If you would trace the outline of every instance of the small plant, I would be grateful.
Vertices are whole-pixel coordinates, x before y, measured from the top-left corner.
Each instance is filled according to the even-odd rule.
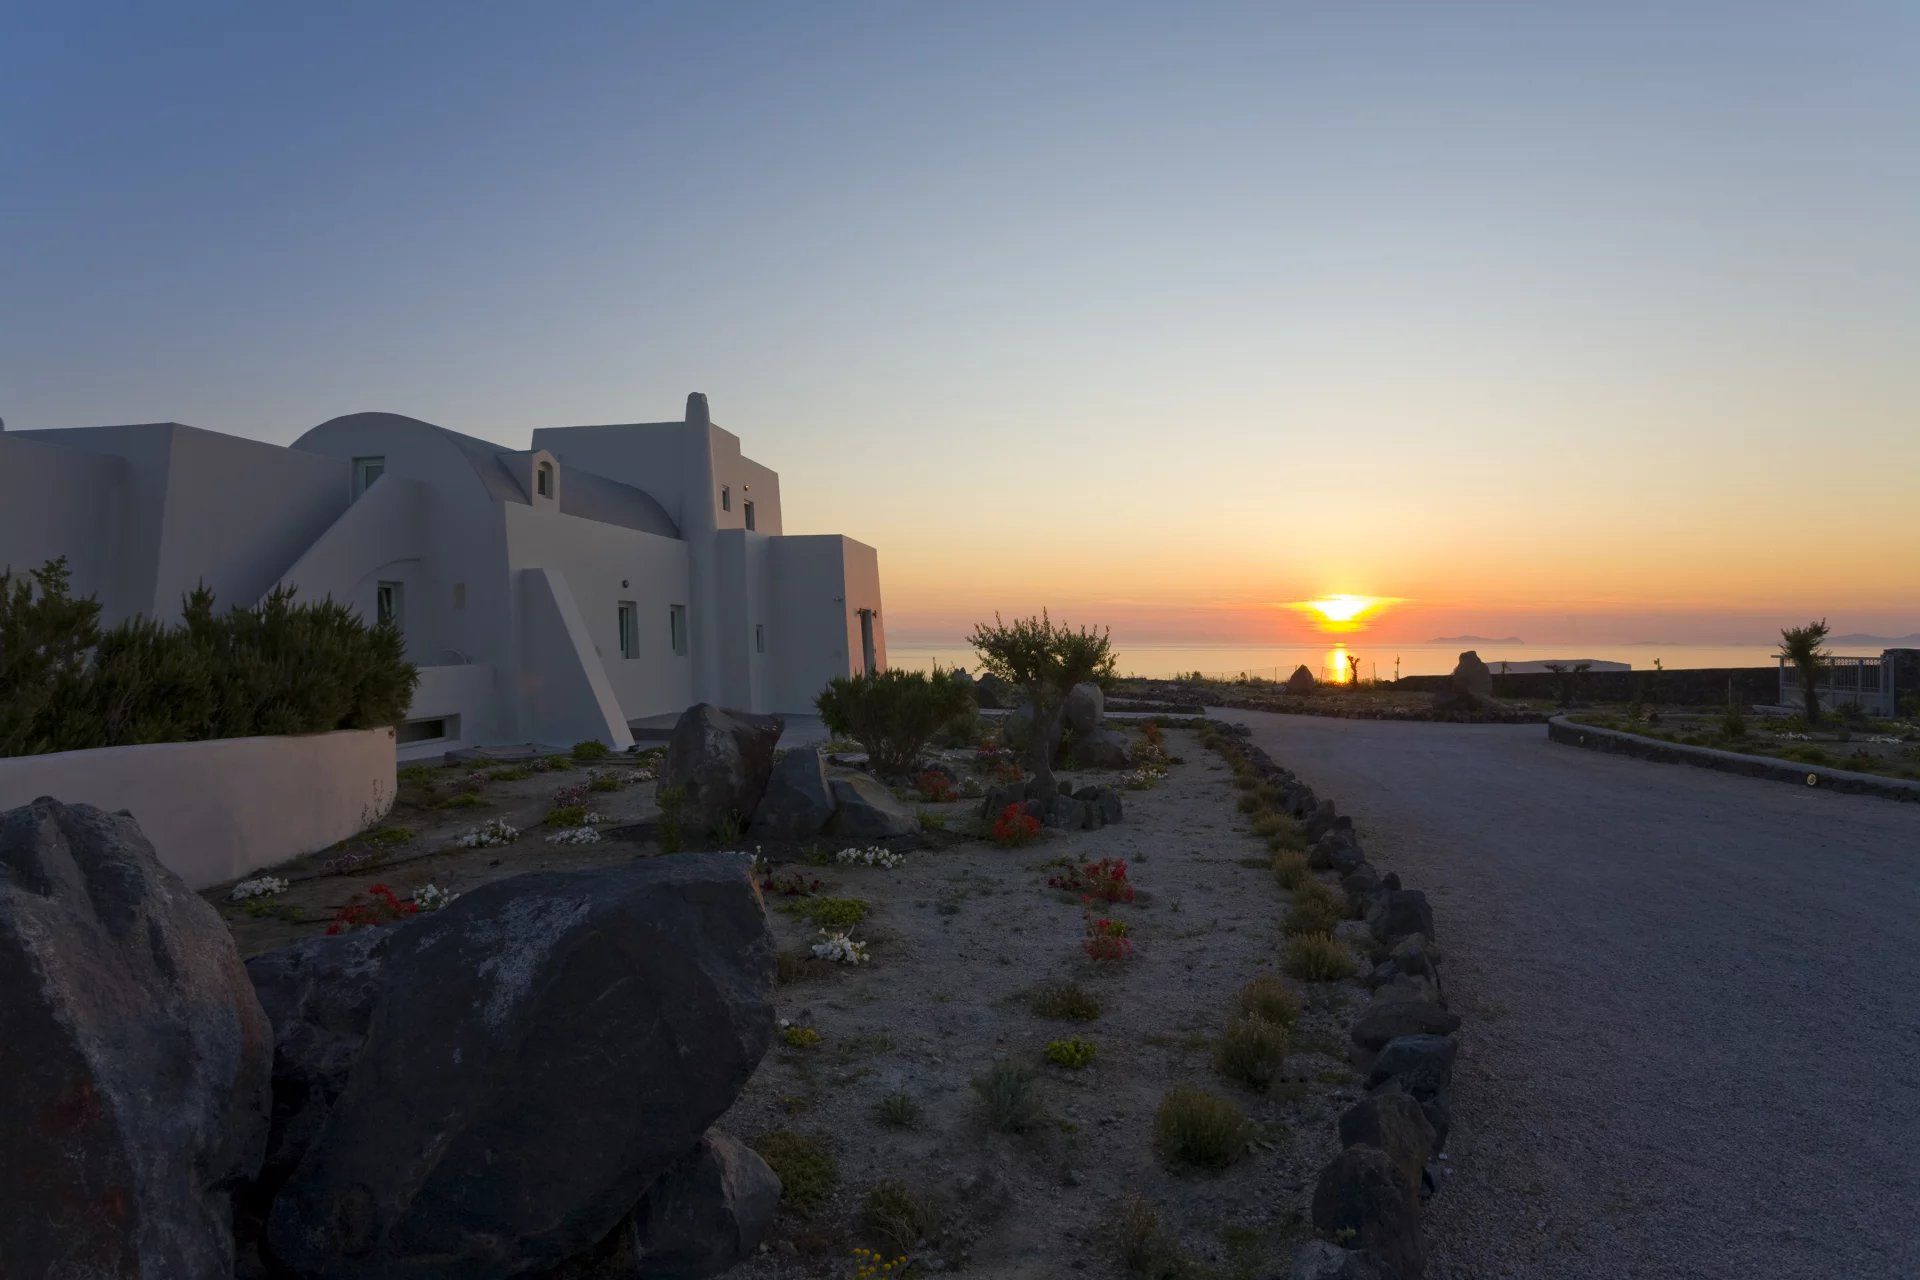
[[[583,740],[573,745],[570,751],[571,760],[582,762],[602,760],[612,754],[611,749],[605,744],[596,740]]]
[[[1727,696],[1722,715],[1721,731],[1727,738],[1737,740],[1746,738],[1747,727],[1744,707],[1737,697],[1733,681],[1728,682]]]
[[[569,755],[556,755],[546,756],[532,763],[532,767],[540,771],[556,772],[567,771],[573,767],[573,761]]]
[[[763,894],[794,897],[816,894],[822,887],[822,880],[808,877],[798,870],[791,869],[777,877],[769,874],[760,879],[760,887]]]
[[[1043,1110],[1034,1088],[1034,1072],[1029,1068],[1011,1063],[999,1063],[990,1068],[986,1073],[973,1079],[972,1086],[983,1102],[989,1123],[1003,1132],[1020,1133],[1034,1128],[1043,1117]]]
[[[500,846],[512,843],[519,838],[520,832],[500,818],[495,818],[478,828],[472,829],[455,841],[455,846],[463,848],[483,848]]]
[[[413,902],[401,902],[390,888],[382,883],[370,887],[365,894],[355,894],[339,911],[326,930],[327,935],[336,935],[363,927],[374,927],[399,921],[417,914],[418,908]]]
[[[1081,894],[1084,900],[1114,903],[1132,903],[1135,899],[1135,890],[1128,878],[1128,863],[1123,859],[1103,858],[1096,862],[1075,865],[1047,880],[1049,886]]]
[[[929,770],[921,773],[916,780],[916,788],[923,799],[935,803],[943,803],[959,798],[953,780],[945,773]]]
[[[1297,1021],[1301,1008],[1298,996],[1278,976],[1262,975],[1245,984],[1236,995],[1236,1007],[1242,1013],[1256,1016],[1282,1027],[1290,1027]]]
[[[1071,981],[1046,984],[1035,991],[1031,1001],[1032,1011],[1038,1016],[1057,1020],[1092,1021],[1100,1016],[1102,1009],[1100,998]]]
[[[723,846],[730,846],[738,842],[744,829],[744,823],[738,813],[729,810],[720,814],[713,824],[711,833],[715,840]]]
[[[563,828],[579,827],[593,824],[597,819],[597,815],[592,814],[584,804],[566,804],[556,806],[550,810],[543,821],[544,825]]]
[[[1198,1274],[1191,1263],[1161,1231],[1157,1213],[1143,1196],[1134,1194],[1122,1201],[1106,1228],[1115,1258],[1128,1273],[1146,1280],[1190,1280]]]
[[[367,833],[365,838],[369,844],[384,848],[404,843],[412,839],[415,834],[412,829],[404,826],[392,826],[379,828]]]
[[[460,895],[441,888],[430,882],[416,888],[411,895],[412,901],[419,911],[437,911],[451,905]]]
[[[1129,790],[1141,791],[1150,789],[1165,777],[1168,770],[1164,763],[1149,763],[1141,764],[1124,775],[1122,781],[1123,786]]]
[[[913,1129],[918,1127],[923,1117],[923,1109],[916,1099],[904,1091],[894,1091],[882,1097],[876,1107],[876,1117],[882,1126],[895,1129]]]
[[[245,880],[235,885],[228,894],[228,900],[236,903],[278,895],[286,890],[289,882],[282,878],[268,875]]]
[[[948,818],[946,814],[923,807],[918,807],[915,814],[917,822],[923,831],[946,831],[949,826]]]
[[[660,814],[657,830],[657,837],[662,851],[668,853],[678,852],[683,846],[684,838],[681,820],[687,797],[683,787],[666,787],[657,792],[656,800]]]
[[[525,765],[515,765],[493,770],[490,775],[492,780],[506,782],[521,781],[533,776],[535,770]]]
[[[866,918],[870,908],[865,900],[854,898],[812,897],[797,902],[792,909],[797,914],[822,929],[840,932],[848,931]]]
[[[1288,935],[1315,933],[1331,933],[1334,927],[1350,915],[1349,905],[1341,895],[1319,880],[1309,879],[1293,890],[1294,898],[1283,927]]]
[[[477,792],[469,790],[458,793],[438,801],[435,807],[443,809],[463,809],[483,807],[486,802]]]
[[[876,1184],[866,1198],[861,1211],[862,1227],[875,1238],[899,1250],[910,1250],[920,1242],[938,1233],[939,1217],[931,1205],[900,1181],[888,1180]]]
[[[545,838],[547,843],[556,845],[581,846],[600,843],[604,838],[596,826],[584,825],[563,828],[550,834]]]
[[[1312,874],[1307,856],[1299,852],[1290,850],[1274,853],[1271,864],[1274,875],[1280,887],[1291,893],[1297,893],[1301,886],[1312,881]]]
[[[584,783],[565,786],[555,790],[550,803],[553,808],[566,808],[585,805],[589,791],[589,785]]]
[[[883,846],[871,846],[863,848],[850,847],[839,850],[834,856],[834,861],[839,864],[896,869],[905,863],[905,855],[888,849]]]
[[[1287,1029],[1256,1014],[1243,1013],[1231,1019],[1216,1049],[1215,1066],[1221,1074],[1245,1084],[1258,1091],[1265,1092],[1280,1078],[1288,1048]]]
[[[787,1026],[780,1030],[781,1038],[788,1047],[798,1050],[810,1050],[818,1047],[822,1040],[821,1034],[815,1028],[802,1026]]]
[[[854,1247],[850,1255],[854,1268],[851,1280],[883,1280],[887,1277],[902,1274],[910,1260],[903,1254],[889,1259],[879,1252],[861,1247]]]
[[[422,787],[431,787],[436,781],[439,770],[435,766],[424,764],[416,764],[400,767],[396,772],[397,781],[401,784]]]
[[[1245,1153],[1250,1135],[1248,1120],[1240,1107],[1229,1099],[1183,1083],[1166,1094],[1155,1115],[1155,1141],[1164,1156],[1171,1162],[1205,1168],[1224,1168]]]
[[[1291,937],[1287,942],[1284,958],[1284,966],[1287,973],[1301,981],[1316,982],[1336,981],[1351,976],[1355,970],[1355,964],[1348,950],[1328,933],[1308,933]]]
[[[611,770],[593,771],[586,786],[590,792],[601,793],[613,792],[621,789],[625,780],[618,772]]]
[[[1127,924],[1123,921],[1102,917],[1088,919],[1082,949],[1092,959],[1099,962],[1118,962],[1130,959],[1134,953]]]
[[[1049,1062],[1070,1070],[1079,1070],[1090,1064],[1096,1056],[1097,1048],[1093,1043],[1081,1037],[1076,1036],[1050,1042],[1045,1046],[1044,1055]]]
[[[991,828],[991,839],[998,845],[1009,847],[1025,845],[1037,837],[1041,825],[1039,820],[1025,810],[1023,803],[1017,802],[1007,805]]]
[[[825,929],[820,929],[821,940],[810,947],[814,958],[830,962],[855,966],[868,963],[870,958],[866,943],[851,938],[846,932],[832,933]]]
[[[806,1215],[820,1207],[836,1188],[839,1178],[837,1164],[822,1138],[789,1130],[776,1130],[763,1135],[755,1144],[756,1150],[781,1180],[783,1201],[798,1214]]]

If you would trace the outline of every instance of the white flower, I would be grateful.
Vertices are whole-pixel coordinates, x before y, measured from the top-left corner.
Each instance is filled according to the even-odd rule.
[[[865,942],[852,939],[847,933],[830,933],[822,928],[819,933],[823,941],[812,945],[811,953],[816,958],[835,963],[854,965],[868,963],[870,959]]]
[[[288,883],[285,879],[273,876],[261,876],[244,881],[236,885],[229,893],[229,901],[239,902],[256,898],[276,895],[286,890]]]
[[[473,829],[454,841],[458,848],[477,848],[494,847],[511,843],[519,838],[520,832],[502,819],[494,818],[481,827]]]
[[[836,852],[835,861],[844,865],[858,865],[896,869],[905,862],[904,854],[895,852],[880,846],[863,848],[848,847]]]
[[[568,828],[550,834],[546,839],[548,843],[570,845],[588,845],[598,843],[603,839],[600,832],[591,825]]]
[[[415,889],[411,896],[415,906],[424,911],[435,911],[445,908],[461,895],[449,892],[432,883],[428,883]]]

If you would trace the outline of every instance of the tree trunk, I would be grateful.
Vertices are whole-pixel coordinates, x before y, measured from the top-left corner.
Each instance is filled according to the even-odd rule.
[[[1049,698],[1043,703],[1036,699],[1033,726],[1028,748],[1028,766],[1036,779],[1045,779],[1050,787],[1053,783],[1053,760],[1061,737],[1064,712],[1064,698]]]
[[[1798,664],[1805,708],[1805,720],[1810,727],[1818,723],[1820,716],[1816,680],[1818,667],[1816,663],[1809,661]]]

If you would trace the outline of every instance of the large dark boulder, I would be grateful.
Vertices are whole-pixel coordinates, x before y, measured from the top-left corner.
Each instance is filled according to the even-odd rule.
[[[1076,685],[1068,691],[1063,704],[1063,721],[1065,726],[1077,735],[1087,736],[1102,728],[1104,720],[1105,695],[1098,683],[1088,681]]]
[[[132,816],[43,798],[0,815],[0,1277],[219,1277],[233,1274],[230,1185],[257,1171],[266,1137],[272,1034],[219,914],[160,863]]]
[[[1331,870],[1344,877],[1364,861],[1364,856],[1351,827],[1330,829],[1310,846],[1308,853],[1309,866],[1316,870]]]
[[[1350,1030],[1351,1039],[1364,1050],[1375,1053],[1400,1036],[1420,1035],[1447,1035],[1458,1029],[1461,1020],[1458,1015],[1432,1000],[1401,998],[1381,998],[1374,1001],[1363,1011]]]
[[[1492,697],[1491,673],[1486,663],[1478,657],[1476,650],[1460,653],[1455,667],[1447,680],[1442,694],[1476,700],[1486,700]]]
[[[1306,817],[1303,832],[1305,838],[1309,843],[1316,842],[1329,831],[1333,829],[1338,815],[1334,803],[1330,800],[1321,800]]]
[[[1119,822],[1123,819],[1124,806],[1118,791],[1110,787],[1100,786],[1083,786],[1074,792],[1074,798],[1087,803],[1094,813],[1098,821],[1089,824],[1096,828]]]
[[[756,1152],[726,1135],[710,1131],[698,1146],[661,1175],[635,1209],[598,1246],[546,1274],[543,1280],[693,1280],[718,1275],[746,1259],[760,1244],[772,1222],[782,1188],[779,1178]]]
[[[1365,921],[1376,939],[1387,947],[1393,947],[1408,937],[1420,935],[1429,940],[1435,937],[1432,910],[1423,891],[1396,888],[1376,894]]]
[[[1289,693],[1304,695],[1313,692],[1317,684],[1316,677],[1303,663],[1297,667],[1284,684]]]
[[[696,836],[707,835],[730,819],[744,828],[755,812],[772,772],[774,747],[785,725],[781,717],[750,714],[699,703],[687,709],[675,724],[656,785],[656,795],[670,804],[677,793],[677,818],[683,832]]]
[[[1068,766],[1077,769],[1117,770],[1132,767],[1131,745],[1125,734],[1109,727],[1097,727],[1075,737],[1068,752]]]
[[[746,856],[686,854],[585,871],[525,874],[472,890],[443,911],[394,927],[374,945],[353,936],[299,945],[366,949],[356,958],[315,957],[294,968],[347,975],[339,1006],[351,1011],[370,998],[364,1038],[311,1136],[267,1214],[268,1258],[304,1280],[491,1280],[549,1268],[603,1241],[658,1177],[689,1151],[740,1091],[772,1038],[773,947]],[[274,985],[263,985],[279,1046],[279,1088],[317,1097],[331,1082],[302,1079],[292,1046],[352,1035],[350,1024],[324,1034],[301,1023],[324,1005],[316,991],[282,1007]]]
[[[753,816],[752,827],[754,834],[779,841],[803,841],[819,834],[833,817],[835,805],[824,758],[815,747],[801,747],[783,752],[775,760],[766,786]]]
[[[1403,1178],[1392,1157],[1375,1146],[1359,1145],[1346,1148],[1322,1169],[1311,1201],[1312,1224],[1323,1236],[1376,1254],[1403,1277],[1418,1277],[1424,1272],[1425,1259],[1420,1234],[1420,1212],[1417,1183],[1411,1185]]]
[[[1428,1159],[1435,1149],[1435,1130],[1416,1099],[1399,1088],[1390,1088],[1362,1097],[1339,1118],[1338,1129],[1343,1146],[1367,1145],[1380,1148],[1390,1157],[1406,1183],[1417,1191]]]
[[[885,786],[869,775],[850,771],[835,771],[829,779],[836,808],[827,829],[835,836],[859,840],[874,840],[909,835],[920,830],[917,816],[893,796]]]
[[[1367,1085],[1371,1090],[1394,1080],[1413,1096],[1424,1100],[1442,1095],[1447,1091],[1458,1049],[1458,1040],[1450,1035],[1417,1034],[1396,1038],[1385,1045],[1369,1070]]]

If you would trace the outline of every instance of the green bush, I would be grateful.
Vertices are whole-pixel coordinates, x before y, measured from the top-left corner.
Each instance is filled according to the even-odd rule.
[[[607,758],[611,753],[611,749],[605,744],[596,740],[584,740],[573,744],[570,753],[574,761],[597,761]]]
[[[877,773],[897,778],[908,773],[943,725],[972,708],[972,693],[952,672],[925,672],[890,669],[875,673],[834,678],[817,697],[816,704],[829,732],[859,741]]]
[[[1281,1075],[1288,1047],[1288,1036],[1284,1027],[1255,1014],[1240,1014],[1231,1019],[1216,1049],[1215,1064],[1221,1074],[1262,1092],[1271,1088]]]
[[[843,932],[859,924],[869,914],[869,904],[864,900],[856,898],[811,897],[795,900],[790,910],[819,927],[835,932]]]
[[[837,1163],[821,1137],[788,1130],[776,1130],[763,1135],[755,1144],[755,1149],[782,1181],[781,1199],[796,1212],[805,1215],[819,1208],[832,1193],[838,1183]]]
[[[1103,1008],[1097,996],[1071,981],[1049,983],[1033,992],[1030,1007],[1036,1015],[1056,1020],[1091,1021],[1099,1017]]]
[[[1163,1155],[1172,1162],[1208,1168],[1223,1168],[1245,1152],[1250,1136],[1249,1124],[1243,1110],[1231,1100],[1190,1085],[1177,1086],[1166,1094],[1155,1116],[1155,1140]]]
[[[1073,1037],[1052,1041],[1045,1046],[1044,1055],[1050,1063],[1072,1070],[1079,1070],[1090,1064],[1097,1055],[1097,1046],[1082,1037]]]
[[[404,639],[392,625],[367,626],[352,609],[329,600],[297,605],[289,589],[277,589],[261,603],[215,615],[212,592],[201,586],[184,598],[182,624],[172,627],[140,615],[103,630],[96,599],[74,600],[64,558],[22,575],[0,570],[0,757],[121,745],[321,732],[397,724],[410,703],[418,672],[404,660]]]
[[[1298,1019],[1301,1008],[1298,996],[1279,977],[1272,975],[1262,975],[1245,984],[1237,993],[1236,1004],[1240,1012],[1257,1016],[1282,1027],[1291,1027]]]
[[[898,1180],[887,1180],[876,1184],[868,1194],[861,1211],[861,1226],[868,1236],[897,1251],[912,1250],[919,1241],[938,1235],[940,1222],[939,1213],[927,1199]]]
[[[1283,963],[1287,973],[1300,980],[1314,982],[1336,981],[1351,976],[1356,969],[1352,956],[1340,942],[1326,933],[1306,933],[1288,939]]]
[[[1009,1063],[999,1063],[972,1081],[972,1086],[981,1098],[990,1124],[995,1128],[1010,1133],[1026,1132],[1038,1125],[1043,1115],[1043,1109],[1034,1088],[1034,1072],[1029,1068]]]

